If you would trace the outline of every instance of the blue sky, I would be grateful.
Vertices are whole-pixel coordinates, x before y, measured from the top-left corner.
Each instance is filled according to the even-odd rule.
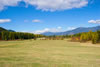
[[[3,27],[7,29],[10,29],[21,32],[33,32],[38,33],[50,31],[52,32],[56,32],[70,30],[79,27],[90,27],[99,25],[100,21],[100,0],[66,0],[63,2],[64,0],[37,0],[37,2],[34,1],[36,0],[13,0],[11,1],[13,2],[9,3],[10,0],[0,0],[0,27]]]

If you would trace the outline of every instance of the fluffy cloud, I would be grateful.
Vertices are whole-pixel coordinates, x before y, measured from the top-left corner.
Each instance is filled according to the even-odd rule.
[[[38,30],[31,32],[35,34],[40,34],[45,32],[49,32],[50,29],[46,28],[42,30]]]
[[[24,0],[26,3],[31,5],[36,6],[37,9],[40,9],[44,11],[50,11],[63,10],[75,8],[80,8],[86,6],[88,4],[88,0]]]
[[[0,19],[0,23],[12,22],[11,21],[10,19]]]
[[[15,6],[20,2],[22,1],[26,3],[26,5],[32,5],[36,7],[38,9],[40,9],[44,11],[52,11],[61,10],[65,10],[75,8],[80,8],[86,6],[88,4],[88,0],[0,0],[0,10],[3,10],[5,7],[10,6]]]
[[[55,28],[46,28],[42,30],[37,30],[30,33],[39,34],[47,32],[61,32],[61,28],[63,27],[59,27]]]
[[[100,24],[100,20],[91,20],[87,22],[90,22],[88,23]]]
[[[41,21],[42,20],[34,19],[36,20],[32,20],[32,22],[36,23],[40,23]]]
[[[19,3],[17,2],[21,2],[21,0],[0,0],[0,10],[2,10],[6,8],[8,6],[15,6]]]

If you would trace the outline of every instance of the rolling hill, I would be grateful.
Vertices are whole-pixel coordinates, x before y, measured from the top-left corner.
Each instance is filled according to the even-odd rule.
[[[4,28],[0,27],[0,32],[5,31],[12,32],[16,32],[13,30],[8,30]]]

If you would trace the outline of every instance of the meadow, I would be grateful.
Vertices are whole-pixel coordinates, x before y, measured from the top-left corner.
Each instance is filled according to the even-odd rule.
[[[0,41],[0,67],[100,67],[100,45],[94,45],[90,43],[84,43],[74,42],[70,42],[66,40],[24,40],[22,41]]]

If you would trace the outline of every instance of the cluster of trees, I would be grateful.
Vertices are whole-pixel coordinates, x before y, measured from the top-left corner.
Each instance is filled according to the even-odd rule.
[[[20,40],[27,39],[35,39],[39,37],[42,37],[44,35],[36,35],[31,33],[27,33],[17,32],[13,32],[4,31],[0,32],[0,40],[13,40],[22,39]]]
[[[88,41],[92,41],[93,44],[99,43],[100,41],[100,31],[95,31],[97,32],[88,31],[90,32],[87,32],[76,34],[72,36],[72,40],[77,41],[84,42]]]

